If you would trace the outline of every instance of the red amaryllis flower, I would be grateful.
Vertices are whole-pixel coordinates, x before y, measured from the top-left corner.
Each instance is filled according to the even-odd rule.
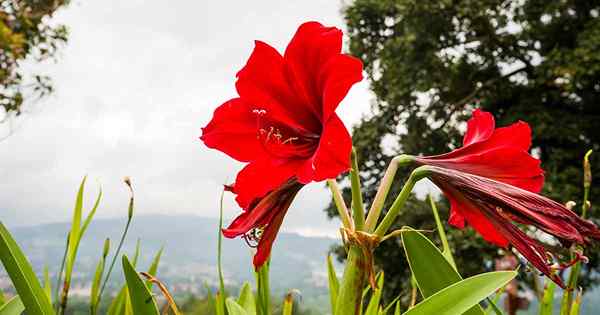
[[[254,50],[246,64],[237,74],[236,88],[239,96],[228,101],[216,109],[213,118],[203,130],[201,138],[208,147],[217,149],[242,162],[249,162],[238,175],[234,185],[229,187],[243,211],[223,233],[227,237],[243,236],[249,243],[258,247],[254,260],[255,267],[261,266],[269,256],[273,242],[288,208],[300,188],[307,183],[335,177],[350,168],[351,138],[343,123],[334,111],[354,83],[362,80],[362,64],[360,60],[341,53],[342,32],[334,27],[326,27],[316,22],[308,22],[301,25],[282,56],[273,48],[264,42],[256,41]]]
[[[528,151],[531,145],[531,129],[527,123],[520,121],[509,126],[496,129],[494,117],[490,113],[476,109],[467,124],[467,130],[463,139],[463,146],[448,153],[434,156],[416,157],[416,163],[423,165],[431,165],[465,172],[482,176],[513,185],[536,193],[541,190],[544,180],[544,173],[540,166],[540,161],[530,155]],[[465,224],[465,217],[461,208],[454,206],[451,208],[449,223],[459,228],[463,228]],[[451,199],[452,206],[459,204]]]
[[[505,248],[511,245],[525,257],[529,262],[559,285],[564,288],[564,284],[558,275],[553,272],[553,264],[548,261],[550,252],[540,243],[530,237],[513,224],[516,223],[533,226],[557,238],[564,246],[569,247],[573,244],[586,244],[593,240],[600,240],[600,230],[592,223],[583,219],[559,203],[532,192],[492,179],[451,169],[429,166],[430,174],[429,178],[438,186],[451,201],[453,210],[459,209],[462,216],[487,240]],[[559,265],[560,269],[568,266],[572,263]]]

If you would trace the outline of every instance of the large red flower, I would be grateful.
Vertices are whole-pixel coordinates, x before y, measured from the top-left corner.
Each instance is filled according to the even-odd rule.
[[[530,155],[528,151],[531,145],[531,130],[527,123],[520,121],[509,126],[496,129],[494,118],[490,113],[476,109],[467,124],[467,130],[463,139],[463,146],[448,153],[434,156],[416,158],[417,163],[424,165],[432,165],[482,176],[512,185],[536,193],[541,190],[544,180],[544,173],[540,166],[540,161]],[[462,229],[465,224],[465,218],[468,223],[473,224],[465,214],[465,210],[458,201],[454,200],[449,195],[451,206],[449,223]],[[502,238],[491,231],[484,234],[480,231],[490,242]],[[481,214],[479,217],[470,219],[482,220]]]
[[[362,64],[360,60],[341,53],[342,31],[334,27],[326,27],[317,22],[307,22],[300,26],[282,56],[278,51],[264,42],[256,41],[254,50],[246,64],[237,74],[236,88],[239,96],[228,101],[216,109],[213,118],[203,130],[201,138],[208,147],[215,148],[242,162],[249,162],[240,172],[230,190],[237,195],[236,200],[243,211],[223,233],[227,237],[242,236],[259,248],[253,260],[256,267],[261,266],[269,256],[273,242],[288,208],[296,194],[302,186],[311,182],[335,177],[350,168],[351,137],[335,110],[354,83],[362,80]]]
[[[492,179],[451,169],[429,166],[430,178],[444,193],[450,199],[453,210],[460,209],[461,214],[485,239],[505,248],[512,245],[532,264],[543,273],[564,288],[562,280],[553,270],[552,262],[547,260],[556,255],[547,255],[551,251],[519,229],[514,223],[533,226],[557,238],[565,247],[569,247],[573,244],[586,244],[593,240],[600,240],[600,230],[592,223],[581,218],[576,214],[562,205],[538,194]],[[557,268],[563,268],[571,264],[562,264]]]

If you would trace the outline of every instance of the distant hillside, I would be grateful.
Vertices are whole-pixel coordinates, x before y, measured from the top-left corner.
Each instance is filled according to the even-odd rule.
[[[165,216],[153,215],[134,218],[126,244],[125,253],[133,256],[136,240],[141,239],[141,253],[138,269],[143,270],[148,267],[152,258],[161,246],[165,247],[159,270],[159,278],[164,281],[177,292],[183,291],[197,293],[202,289],[204,281],[210,284],[216,284],[216,261],[218,220],[193,216]],[[308,237],[290,233],[281,233],[274,246],[271,271],[272,286],[277,292],[295,288],[312,293],[320,293],[326,291],[326,279],[325,258],[329,249],[336,241],[330,238]],[[63,254],[65,239],[70,224],[60,223],[25,227],[12,228],[11,232],[30,260],[36,271],[40,272],[44,265],[49,265],[51,273],[55,273]],[[96,263],[101,253],[103,241],[107,237],[111,237],[111,252],[116,249],[119,237],[125,223],[125,219],[99,219],[93,221],[82,241],[76,267],[75,282],[80,284],[78,293],[85,294]],[[225,239],[223,243],[223,258],[225,277],[228,285],[237,286],[245,280],[252,281],[251,250],[241,239]],[[115,283],[120,279],[120,268],[116,268],[114,275]],[[6,286],[6,277],[1,285]]]

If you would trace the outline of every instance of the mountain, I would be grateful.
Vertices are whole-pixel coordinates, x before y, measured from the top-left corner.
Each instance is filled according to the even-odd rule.
[[[164,245],[164,249],[157,277],[167,284],[175,293],[201,293],[205,283],[214,286],[217,280],[217,246],[218,220],[193,216],[174,216],[152,215],[135,217],[132,222],[123,253],[133,257],[137,238],[141,243],[141,251],[138,267],[141,271],[145,270],[158,250]],[[275,292],[284,292],[293,288],[311,295],[326,293],[327,278],[325,259],[329,249],[338,240],[321,237],[306,237],[292,233],[280,233],[274,246],[271,264],[271,286]],[[11,232],[39,274],[46,264],[54,277],[62,259],[69,223],[56,223],[33,226],[11,228]],[[74,294],[87,294],[93,271],[101,254],[105,237],[111,237],[111,256],[116,247],[125,224],[125,219],[96,219],[90,225],[81,242],[74,274]],[[253,281],[253,269],[251,261],[252,249],[241,239],[224,239],[222,252],[224,275],[228,286],[237,287],[244,281]],[[123,281],[118,263],[113,273],[111,285],[114,289]],[[2,272],[5,276],[0,276],[0,288],[9,285],[6,275]]]

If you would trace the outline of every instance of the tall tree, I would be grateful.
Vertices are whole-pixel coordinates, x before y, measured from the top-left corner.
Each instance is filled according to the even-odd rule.
[[[19,116],[24,101],[28,99],[36,99],[44,96],[53,91],[50,78],[44,75],[25,73],[21,66],[25,60],[39,62],[52,58],[59,47],[67,41],[67,28],[63,25],[52,23],[51,18],[56,11],[67,4],[68,0],[0,0],[0,107],[7,113],[13,113]]]
[[[534,154],[540,157],[546,172],[545,194],[559,201],[581,200],[582,188],[581,158],[587,149],[600,150],[600,135],[595,124],[600,122],[600,0],[529,0],[515,1],[483,0],[356,0],[344,9],[350,40],[350,52],[363,60],[371,87],[376,96],[371,113],[356,126],[353,133],[353,141],[359,152],[362,179],[366,186],[366,200],[370,201],[391,157],[400,153],[432,155],[446,152],[460,145],[466,120],[475,106],[494,113],[498,125],[506,125],[520,119],[530,123],[533,130]],[[498,255],[497,249],[486,244],[468,228],[462,231],[449,227],[451,241],[462,273],[467,275],[485,270],[484,262]],[[388,294],[393,295],[410,284],[408,268],[399,244],[386,244],[376,252],[377,262],[390,278]],[[414,199],[397,224],[418,227],[432,227],[432,218],[425,202]],[[592,257],[582,284],[586,287],[599,279],[590,271],[598,269],[600,251],[587,252]],[[600,159],[595,158],[591,167],[600,171]],[[595,185],[591,197],[600,195],[600,185]],[[403,175],[399,174],[395,189],[397,194]],[[599,214],[596,206],[591,216]]]

